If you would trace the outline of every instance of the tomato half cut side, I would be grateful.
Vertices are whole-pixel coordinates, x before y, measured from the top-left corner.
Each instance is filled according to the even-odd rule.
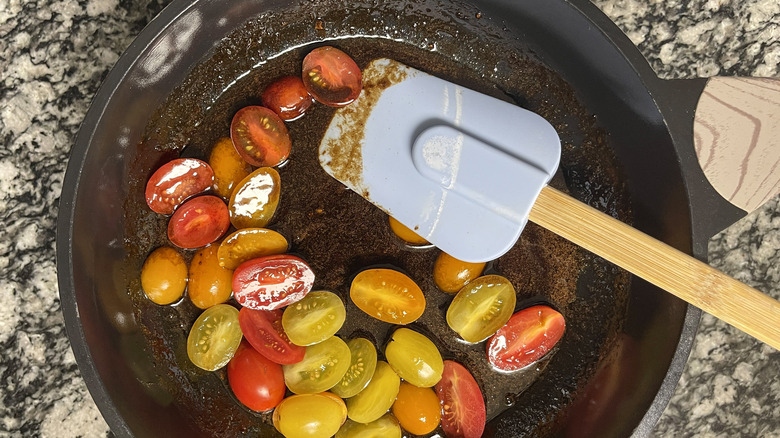
[[[304,85],[311,96],[319,102],[329,106],[338,107],[343,107],[354,101],[359,95],[362,88],[362,73],[354,60],[341,50],[328,46],[315,48],[304,58],[302,68],[302,77]]]
[[[281,310],[270,311],[262,310],[255,310],[244,307],[239,312],[238,321],[245,338],[252,346],[257,351],[271,361],[283,365],[293,364],[301,361],[305,353],[305,347],[298,346],[291,343],[284,332],[281,321],[282,315]]]
[[[361,272],[353,279],[350,288],[350,297],[355,305],[362,311],[379,320],[393,324],[405,325],[415,321],[423,314],[426,306],[426,299],[421,289],[412,279],[400,272],[390,269],[368,269]]]
[[[261,167],[267,166],[272,167],[283,163],[289,156],[291,149],[291,140],[287,129],[282,120],[270,109],[259,106],[249,106],[239,110],[233,117],[230,129],[232,142],[237,152],[245,161],[254,166]]]
[[[310,292],[315,278],[313,271],[304,261],[297,257],[289,255],[272,255],[249,260],[238,266],[234,271],[232,285],[235,299],[243,306],[253,309],[272,310],[286,306],[301,299]]]
[[[562,314],[545,305],[536,305],[516,312],[509,320],[489,341],[487,347],[487,354],[488,360],[492,366],[499,370],[506,371],[514,371],[522,369],[545,356],[557,343],[563,336],[565,329],[565,320]]]
[[[211,188],[214,182],[214,171],[208,163],[192,158],[173,159],[162,166],[153,173],[146,185],[145,196],[148,206],[157,213],[169,215],[184,201]]]
[[[230,226],[229,212],[227,206],[221,198],[211,195],[206,195],[188,200],[178,208],[170,218],[167,231],[169,239],[174,245],[187,249],[192,249],[202,247],[217,241],[227,231]]]
[[[444,370],[442,378],[435,386],[436,391],[442,406],[441,426],[447,438],[480,438],[484,430],[486,418],[486,408],[480,389],[476,381],[467,369],[458,363],[447,359],[444,363]]]
[[[272,110],[284,121],[291,121],[300,118],[308,109],[312,104],[314,100],[306,89],[301,78],[296,76],[287,76],[276,80],[264,90],[261,97],[263,105]]]
[[[258,412],[263,412],[275,408],[283,399],[286,391],[281,364],[274,363],[258,352],[246,342],[242,342],[227,367],[227,372],[229,384],[236,398],[247,407]]]

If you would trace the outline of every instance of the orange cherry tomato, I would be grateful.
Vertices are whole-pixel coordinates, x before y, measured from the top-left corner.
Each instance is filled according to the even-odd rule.
[[[456,293],[467,284],[481,275],[485,267],[486,263],[472,263],[459,260],[442,251],[435,261],[433,273],[435,284],[443,291],[449,293]]]
[[[271,221],[279,203],[281,184],[278,172],[270,167],[262,167],[253,172],[240,182],[233,192],[229,204],[231,223],[237,228],[264,227]]]
[[[408,324],[418,319],[425,309],[426,301],[421,289],[411,278],[397,271],[389,269],[369,269],[359,273],[352,282],[350,289],[350,297],[357,307],[369,315],[382,321],[395,324]]]
[[[224,199],[228,200],[236,186],[241,181],[252,172],[251,166],[239,155],[230,139],[225,137],[218,140],[212,150],[208,161],[214,172],[214,188],[216,193]]]
[[[258,258],[247,261],[238,266],[233,274],[232,287],[236,301],[243,306],[253,309],[272,310],[280,308],[300,300],[311,291],[315,276],[312,270],[304,261],[297,257],[289,255],[273,255]]]
[[[284,121],[291,121],[299,118],[306,112],[313,102],[313,99],[306,89],[300,77],[292,76],[287,76],[277,80],[270,85],[264,90],[261,98],[264,106],[272,110]]]
[[[219,246],[218,252],[219,264],[227,269],[233,270],[245,261],[262,256],[280,254],[286,252],[288,248],[288,243],[284,236],[272,230],[261,228],[243,228],[227,236]]]
[[[552,349],[561,338],[565,330],[565,321],[563,315],[548,306],[536,305],[516,312],[502,328],[488,341],[487,350],[488,360],[493,367],[503,371],[515,371],[523,368],[540,359]]]
[[[431,432],[437,428],[441,419],[441,408],[439,399],[435,391],[430,388],[421,388],[413,385],[407,382],[402,382],[396,399],[392,407],[392,412],[403,428],[410,433],[417,435],[425,435]]]
[[[170,247],[160,247],[153,251],[147,258],[143,265],[141,273],[141,283],[143,291],[152,302],[162,305],[170,304],[176,301],[182,296],[187,285],[187,267],[183,256],[176,250]]]
[[[196,252],[190,264],[189,277],[188,295],[193,304],[200,309],[206,309],[212,306],[226,302],[230,297],[232,290],[232,270],[221,267],[217,255],[218,245],[211,245],[200,249]]]
[[[152,210],[161,214],[170,214],[186,199],[210,189],[214,181],[214,173],[211,167],[203,161],[191,158],[182,158],[173,160],[165,164],[155,171],[148,181],[146,186],[145,195],[147,203]]]
[[[289,156],[291,149],[291,140],[287,129],[282,120],[270,109],[259,106],[248,106],[240,110],[234,115],[231,125],[231,139],[236,150],[243,159],[250,164],[257,167],[270,166],[276,166],[284,162]]]
[[[303,60],[303,71],[302,76],[304,85],[311,96],[319,102],[329,106],[338,107],[346,106],[358,97],[362,88],[362,73],[354,60],[341,50],[328,46],[313,49]]]
[[[168,225],[168,236],[171,242],[182,248],[191,249],[202,247],[218,240],[228,229],[230,225],[229,212],[223,200],[215,196],[207,195],[191,199],[178,208],[172,216]]]
[[[425,239],[420,236],[412,230],[401,223],[392,217],[388,215],[389,224],[394,234],[407,243],[411,245],[419,246],[426,245],[431,244]]]

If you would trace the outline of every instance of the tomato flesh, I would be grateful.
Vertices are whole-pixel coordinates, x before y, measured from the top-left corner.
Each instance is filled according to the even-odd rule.
[[[165,164],[155,171],[148,181],[145,190],[145,195],[147,203],[152,210],[161,214],[171,214],[184,200],[210,189],[214,181],[214,173],[211,167],[203,161],[191,158],[182,158],[173,160]]]
[[[284,397],[286,389],[284,382],[282,369],[280,365],[271,361],[262,355],[246,342],[242,342],[235,354],[227,366],[228,381],[232,391],[239,401],[252,410],[260,412],[267,411],[277,406]]]
[[[514,288],[509,280],[501,276],[495,275],[487,275],[478,278],[463,287],[454,298],[447,311],[446,318],[448,325],[466,341],[472,343],[481,342],[497,332],[510,319],[516,303],[516,294]]]
[[[271,221],[279,203],[281,187],[279,174],[274,168],[264,167],[256,170],[240,181],[234,190],[229,201],[230,221],[237,229],[257,227],[264,227]]]
[[[340,382],[330,389],[333,393],[343,398],[349,398],[357,394],[367,386],[373,375],[377,364],[377,354],[375,346],[367,338],[356,338],[351,340],[347,344],[350,350],[351,356],[350,365]]]
[[[350,289],[350,297],[358,308],[369,315],[380,320],[388,323],[405,325],[417,320],[422,314],[425,309],[426,301],[421,289],[411,278],[397,271],[389,269],[370,269],[360,272],[352,281]]]
[[[307,346],[321,342],[336,334],[343,324],[346,317],[346,309],[340,298],[334,293],[327,291],[315,291],[308,294],[300,300],[288,306],[284,311],[282,319],[283,326],[290,340],[296,345]]]
[[[248,106],[240,110],[234,115],[231,125],[231,139],[236,150],[241,157],[251,165],[259,167],[268,166],[272,167],[280,164],[288,159],[291,149],[291,140],[287,128],[277,114],[267,108],[259,106]]]
[[[441,425],[446,438],[478,438],[482,436],[486,419],[486,408],[480,389],[476,381],[466,368],[454,361],[448,360],[444,362],[444,370],[442,378],[435,388],[442,407]]]
[[[220,304],[211,307],[205,311],[197,318],[190,331],[187,342],[187,350],[190,360],[197,366],[207,371],[214,371],[226,365],[234,355],[240,344],[242,337],[242,333],[239,325],[238,316],[239,311],[227,304]]]
[[[284,121],[291,121],[300,118],[308,109],[312,104],[314,100],[306,89],[301,78],[294,76],[287,76],[276,80],[264,90],[261,97],[263,105],[272,110]]]
[[[224,235],[230,226],[229,213],[227,207],[221,198],[211,195],[207,195],[191,199],[180,206],[170,218],[167,231],[169,239],[174,245],[187,249],[192,249],[202,247],[214,242]]]
[[[314,99],[328,106],[339,107],[345,106],[352,102],[359,96],[362,86],[362,73],[354,60],[341,50],[328,46],[315,48],[304,58],[302,68],[302,77],[305,88]]]
[[[232,286],[235,299],[243,306],[253,309],[272,310],[286,306],[301,299],[310,292],[315,278],[313,271],[304,261],[297,257],[289,255],[274,255],[257,258],[244,262],[236,268],[233,275]]]
[[[286,385],[294,394],[311,394],[326,391],[334,386],[342,379],[350,364],[350,350],[346,343],[338,337],[333,336],[323,342],[307,347],[303,360],[295,364],[283,366],[284,377]]]
[[[359,423],[370,423],[382,417],[391,407],[397,396],[400,386],[400,379],[387,362],[378,361],[373,376],[366,387],[356,395],[346,400],[349,418]]]
[[[281,322],[282,314],[281,310],[270,311],[262,310],[255,310],[244,307],[239,312],[238,316],[241,330],[249,343],[261,354],[273,362],[280,364],[291,364],[299,362],[304,358],[305,348],[292,344],[284,333]]]
[[[487,357],[491,365],[497,369],[504,371],[514,371],[524,368],[540,359],[550,351],[563,336],[565,329],[565,321],[563,315],[548,306],[538,305],[518,311],[509,320],[489,341],[487,347]]]

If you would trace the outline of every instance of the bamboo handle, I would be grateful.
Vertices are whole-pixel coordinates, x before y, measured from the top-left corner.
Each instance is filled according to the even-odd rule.
[[[780,350],[780,302],[736,280],[700,261],[657,240],[559,191],[548,186],[543,188],[529,215],[530,220],[667,291],[777,349]]]

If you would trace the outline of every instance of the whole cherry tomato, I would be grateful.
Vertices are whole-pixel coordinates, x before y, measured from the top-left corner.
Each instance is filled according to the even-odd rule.
[[[310,292],[314,281],[314,274],[310,267],[300,258],[289,255],[273,255],[253,259],[245,262],[238,266],[234,272],[232,284],[234,296],[241,305],[253,309],[272,310],[286,306],[301,299]]]
[[[282,120],[270,109],[259,106],[248,106],[240,110],[234,115],[231,125],[231,139],[236,150],[247,163],[259,167],[267,166],[272,167],[283,163],[289,156],[291,149],[291,140],[287,129]]]
[[[182,248],[191,249],[198,248],[214,242],[224,235],[230,226],[229,212],[227,206],[221,198],[211,195],[207,195],[191,199],[183,204],[177,209],[169,220],[168,229],[168,237],[172,243]]]
[[[565,320],[561,314],[548,306],[536,305],[516,312],[503,327],[499,329],[495,335],[490,338],[487,347],[487,354],[488,360],[493,367],[503,371],[513,371],[521,369],[540,359],[552,349],[561,338],[565,330]]]
[[[441,425],[446,438],[480,438],[484,429],[486,418],[486,407],[479,386],[468,370],[457,362],[446,360],[444,364],[444,370],[442,378],[435,388],[442,407]]]
[[[359,95],[362,88],[362,73],[354,60],[341,50],[328,46],[313,49],[303,60],[303,71],[302,75],[304,86],[314,99],[328,106],[339,107],[345,106],[354,101]]]
[[[284,365],[293,364],[301,361],[305,354],[305,347],[292,344],[284,332],[282,324],[282,313],[281,309],[272,311],[262,310],[255,310],[244,307],[239,311],[238,318],[239,324],[244,336],[254,349],[273,362]]]
[[[191,158],[182,158],[173,160],[165,164],[155,171],[148,181],[146,186],[145,195],[147,203],[152,210],[161,214],[170,214],[185,200],[209,189],[214,182],[214,173],[211,167],[203,161]]]
[[[276,80],[263,91],[261,99],[264,106],[272,110],[284,121],[291,121],[299,118],[306,112],[313,102],[313,99],[306,89],[300,77],[292,76],[287,76]]]
[[[402,427],[409,432],[416,435],[426,435],[430,433],[438,427],[441,419],[441,409],[440,402],[435,391],[430,388],[417,387],[407,382],[402,382],[396,399],[392,407],[392,411]]]
[[[227,369],[228,380],[232,391],[239,401],[252,410],[260,412],[267,411],[277,406],[284,397],[286,389],[281,365],[271,361],[258,352],[246,342],[242,342],[235,354],[228,364]]]

